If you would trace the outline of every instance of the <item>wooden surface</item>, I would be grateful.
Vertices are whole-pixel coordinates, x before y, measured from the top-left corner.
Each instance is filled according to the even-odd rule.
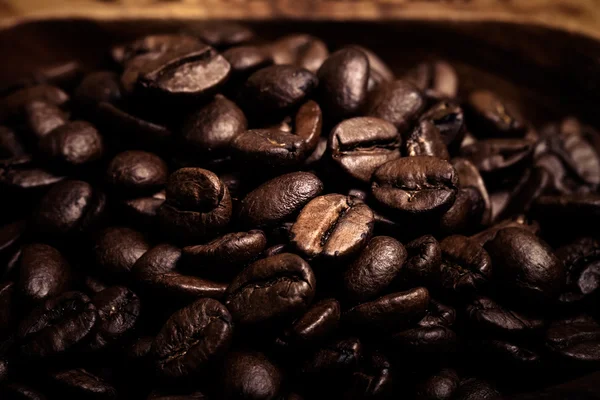
[[[279,19],[283,18],[324,20],[415,20],[488,21],[547,26],[571,32],[577,32],[600,39],[600,0],[0,0],[0,24],[8,27],[24,20],[53,19],[57,18],[136,19],[174,18],[181,19]]]

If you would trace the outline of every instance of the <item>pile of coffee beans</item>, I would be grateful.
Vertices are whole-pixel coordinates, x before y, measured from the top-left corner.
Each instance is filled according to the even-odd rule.
[[[407,71],[394,71],[371,50],[353,44],[334,49],[310,34],[295,34],[268,41],[237,24],[205,24],[185,32],[153,34],[106,49],[106,61],[95,70],[83,70],[74,62],[41,71],[0,91],[0,399],[222,399],[226,400],[397,399],[461,400],[498,399],[564,382],[600,368],[600,231],[600,133],[571,116],[534,127],[515,106],[487,87],[464,93],[454,66],[442,60],[429,60]]]

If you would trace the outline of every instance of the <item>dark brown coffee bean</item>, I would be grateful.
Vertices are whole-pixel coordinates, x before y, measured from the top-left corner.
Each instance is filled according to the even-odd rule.
[[[363,346],[361,342],[358,338],[347,338],[336,340],[319,349],[309,356],[302,369],[304,374],[313,384],[318,393],[322,395],[332,391],[335,392],[345,388],[340,383],[346,383],[353,373],[358,370],[359,364],[363,354]]]
[[[265,49],[255,46],[239,46],[230,48],[222,53],[223,57],[228,61],[231,66],[232,79],[237,80],[241,80],[246,78],[255,71],[273,64],[273,60],[270,53]]]
[[[509,334],[521,334],[539,330],[544,327],[544,323],[543,319],[526,315],[504,307],[489,298],[483,297],[478,297],[469,304],[466,309],[469,322],[480,331],[485,331],[500,334],[504,333]]]
[[[224,157],[229,151],[231,141],[238,135],[247,129],[247,122],[243,112],[231,101],[221,95],[217,95],[211,102],[189,116],[184,124],[182,131],[181,144],[185,151],[207,156],[211,158]]]
[[[13,282],[8,281],[0,284],[0,340],[4,340],[15,330],[15,325],[18,321],[17,298],[16,289]]]
[[[468,98],[467,107],[467,120],[470,131],[477,136],[482,137],[496,136],[499,137],[522,137],[525,133],[527,126],[519,112],[515,106],[505,101],[493,92],[481,90],[470,93]]]
[[[265,234],[259,230],[252,230],[248,232],[242,232],[230,233],[220,237],[206,244],[184,247],[182,251],[183,261],[188,269],[202,276],[211,276],[221,278],[231,278],[237,274],[243,267],[247,263],[257,258],[263,251],[266,247],[267,241]]]
[[[539,196],[543,194],[547,187],[550,177],[544,168],[533,168],[526,171],[512,191],[506,203],[495,216],[496,221],[508,218],[513,215],[523,214],[529,211],[531,205]]]
[[[298,251],[309,259],[316,258],[331,260],[342,260],[358,253],[366,244],[373,233],[374,223],[374,216],[372,211],[368,206],[356,199],[338,194],[330,194],[312,199],[301,211],[291,230],[291,243]]]
[[[392,82],[395,78],[393,73],[390,69],[388,65],[376,54],[372,51],[364,47],[360,46],[352,46],[355,48],[363,52],[367,56],[369,63],[369,73],[368,90],[371,91],[377,88],[383,83]]]
[[[326,44],[317,38],[306,34],[293,34],[281,38],[266,47],[268,52],[269,50],[275,64],[282,65],[289,64],[304,68],[314,73],[319,69],[329,54]]]
[[[400,354],[411,354],[417,357],[423,354],[432,354],[436,356],[441,354],[455,352],[457,343],[457,337],[455,332],[447,327],[443,326],[427,326],[408,329],[395,334],[391,338],[391,342],[394,349]]]
[[[23,247],[20,262],[20,276],[18,288],[27,301],[32,302],[40,302],[63,293],[69,287],[71,276],[71,268],[67,260],[63,257],[59,251],[52,247],[44,244],[31,244]]]
[[[92,330],[97,317],[96,309],[87,296],[79,292],[66,292],[59,296],[47,299],[22,320],[19,326],[18,335],[21,341],[21,353],[27,357],[39,358],[57,355],[71,349],[82,342]]]
[[[74,180],[65,180],[54,185],[42,198],[37,208],[33,213],[31,221],[32,228],[39,233],[53,239],[58,239],[59,236],[76,235],[89,232],[99,224],[105,210],[106,196],[101,192],[93,188],[86,182]]]
[[[441,281],[441,285],[444,289],[456,292],[460,294],[469,294],[474,292],[478,292],[487,285],[492,275],[492,261],[489,254],[478,244],[467,237],[460,235],[454,235],[446,238],[439,243],[442,251],[442,262],[440,267]]]
[[[98,314],[97,321],[91,336],[90,348],[94,350],[103,349],[117,342],[133,332],[140,314],[141,302],[137,295],[127,288],[122,286],[113,286],[95,294],[92,298],[92,302],[96,307]]]
[[[76,121],[62,125],[45,135],[40,142],[40,149],[51,161],[62,167],[76,168],[97,161],[102,157],[104,150],[104,146],[102,137],[93,125],[83,121]]]
[[[101,231],[95,243],[94,252],[96,265],[102,273],[110,276],[122,278],[126,276],[132,268],[135,263],[150,247],[145,238],[141,233],[129,228],[121,227],[111,227]]]
[[[448,151],[437,127],[429,120],[422,120],[411,132],[406,138],[404,146],[406,156],[432,156],[437,157],[443,160],[449,160],[450,158]]]
[[[178,52],[166,52],[160,58],[161,63],[155,64],[152,69],[141,75],[138,81],[139,86],[148,92],[157,95],[163,96],[167,99],[179,100],[191,102],[198,98],[205,98],[215,93],[226,81],[230,73],[231,67],[225,58],[209,46],[203,48],[184,55]]]
[[[438,129],[443,140],[451,154],[455,154],[461,146],[466,133],[466,127],[464,121],[464,114],[462,109],[459,105],[451,101],[445,100],[436,104],[429,109],[421,116],[420,120],[427,120],[433,123]]]
[[[319,80],[318,96],[325,113],[331,118],[338,120],[355,115],[363,106],[367,98],[367,91],[369,75],[369,60],[363,52],[353,47],[348,47],[331,54],[323,63],[317,72],[317,76]]]
[[[279,394],[281,388],[283,377],[282,371],[275,365],[262,353],[254,352],[232,352],[226,357],[223,367],[222,387],[224,400],[275,400]]]
[[[292,167],[300,165],[310,154],[304,140],[300,136],[274,129],[255,129],[246,131],[240,134],[233,140],[231,144],[234,157],[246,164],[252,164],[262,169],[268,170],[274,168],[280,169]]]
[[[192,392],[184,394],[167,394],[163,392],[152,391],[146,400],[206,400],[209,398],[200,392]]]
[[[440,326],[449,327],[453,326],[456,319],[456,310],[449,306],[443,304],[433,299],[430,299],[429,305],[426,316],[417,324],[421,327],[427,327]]]
[[[87,276],[86,276],[83,283],[87,293],[92,295],[96,293],[98,293],[108,288],[108,287],[105,283],[95,276],[89,275]]]
[[[8,159],[25,155],[25,149],[19,137],[15,134],[14,130],[4,126],[0,126],[0,159]]]
[[[138,196],[155,192],[161,189],[165,184],[167,180],[168,168],[165,162],[159,157],[152,153],[140,151],[127,151],[118,154],[112,159],[108,165],[106,173],[106,181],[118,195],[129,196]]]
[[[329,137],[328,148],[334,161],[346,175],[355,180],[365,183],[369,182],[374,171],[380,166],[387,162],[400,158],[400,148],[401,139],[395,127],[386,121],[377,118],[367,117],[357,117],[343,121],[332,130]]]
[[[453,369],[443,369],[438,372],[430,376],[426,379],[418,384],[417,388],[416,397],[417,400],[451,400],[460,382],[458,375]]]
[[[494,239],[497,233],[504,228],[513,227],[524,229],[529,231],[536,235],[540,232],[540,228],[539,224],[535,223],[530,223],[525,220],[524,216],[517,216],[515,219],[501,221],[490,227],[472,236],[471,235],[471,239],[480,245],[483,246],[488,242]]]
[[[546,332],[545,339],[545,346],[554,354],[558,356],[564,361],[592,365],[597,365],[600,360],[600,326],[596,320],[589,316],[585,315],[581,315],[577,317],[554,321],[550,326]]]
[[[362,330],[366,330],[371,333],[396,331],[411,324],[420,320],[425,314],[429,301],[429,293],[425,287],[421,287],[402,292],[393,293],[379,298],[370,302],[360,304],[350,309],[344,313],[343,318],[344,322],[357,329]]]
[[[387,358],[383,354],[377,353],[369,355],[359,371],[354,372],[352,378],[350,386],[344,395],[344,400],[379,398],[384,398],[388,397],[392,394],[393,386],[393,379],[392,366]]]
[[[199,37],[202,41],[211,45],[219,48],[232,46],[251,41],[254,37],[254,32],[244,25],[233,22],[217,22],[207,21],[196,26],[188,27],[187,31],[194,35]]]
[[[117,393],[114,387],[99,377],[81,368],[53,372],[50,376],[51,381],[56,387],[58,392],[63,396],[73,396],[76,398],[85,398],[102,400],[117,399]]]
[[[455,201],[451,207],[444,214],[441,218],[439,226],[440,232],[445,235],[456,234],[468,234],[477,230],[482,224],[485,211],[485,203],[479,191],[475,188],[471,187],[458,189]]]
[[[395,279],[407,260],[407,251],[401,243],[391,237],[383,236],[377,236],[372,239],[362,251],[358,257],[348,268],[344,274],[344,287],[346,295],[351,301],[358,302],[363,302],[373,298],[385,291]]]
[[[288,65],[277,65],[264,68],[252,74],[241,89],[240,98],[243,101],[244,107],[251,115],[268,115],[284,112],[304,102],[311,93],[317,87],[318,79],[314,74],[305,69]]]
[[[598,267],[600,266],[600,242],[590,237],[583,237],[563,246],[556,250],[556,257],[563,263],[566,273],[566,280],[559,300],[564,303],[573,303],[583,299],[592,297],[597,291],[600,284],[600,279]]]
[[[459,187],[464,188],[472,187],[478,191],[484,204],[484,208],[481,223],[484,225],[488,225],[491,221],[491,214],[492,210],[490,198],[485,184],[475,165],[466,159],[457,157],[452,159],[451,163],[455,169],[458,176],[458,181]]]
[[[470,378],[462,381],[453,398],[457,400],[475,400],[479,399],[494,400],[502,400],[503,398],[501,394],[488,382],[472,378]]]
[[[232,204],[228,189],[213,172],[198,168],[182,168],[170,175],[166,189],[166,200],[158,211],[158,216],[167,233],[184,242],[203,240],[216,236],[229,222],[232,214]]]
[[[406,131],[414,120],[416,120],[423,111],[425,106],[425,101],[419,90],[409,82],[400,80],[380,85],[377,89],[370,94],[367,101],[366,110],[367,115],[383,119],[393,124],[397,127],[398,131],[402,133]]]
[[[24,154],[24,156],[7,160],[3,163],[0,163],[0,184],[7,192],[17,196],[22,196],[19,199],[36,199],[50,186],[64,179],[60,174],[55,174],[50,171],[41,168],[32,163],[30,156]]]
[[[404,78],[417,86],[421,90],[429,96],[437,99],[444,98],[453,98],[457,96],[459,79],[455,70],[451,65],[444,61],[436,61],[421,63],[407,74]]]
[[[408,280],[415,280],[420,283],[427,284],[436,281],[440,274],[440,267],[442,259],[442,253],[440,245],[436,239],[430,235],[426,235],[409,242],[406,246],[408,255],[403,274],[406,274]]]
[[[33,101],[25,105],[24,112],[28,128],[35,138],[42,138],[55,129],[67,123],[68,119],[67,115],[57,106],[49,102],[39,101]]]
[[[499,231],[493,240],[489,241],[485,246],[491,257],[494,267],[494,276],[497,282],[521,295],[523,299],[534,302],[545,302],[553,300],[558,296],[565,274],[564,267],[548,245],[529,231],[517,228],[506,228]]]
[[[449,163],[435,157],[423,156],[401,158],[387,163],[378,168],[373,175],[372,192],[377,201],[394,212],[406,215],[425,215],[438,214],[447,210],[453,203],[456,195],[458,180],[455,170]]]
[[[159,55],[168,51],[180,48],[189,48],[195,46],[200,46],[204,44],[197,38],[192,36],[179,34],[158,34],[154,35],[149,35],[135,40],[124,45],[114,47],[111,52],[114,60],[121,64],[126,64],[136,56],[146,54],[152,54]]]
[[[47,398],[43,393],[31,387],[24,385],[16,383],[12,383],[0,387],[0,393],[3,397],[3,399],[12,400],[46,400]]]
[[[169,318],[156,337],[152,346],[154,356],[156,360],[156,369],[159,374],[168,377],[178,377],[194,375],[201,371],[225,354],[230,344],[232,337],[232,321],[231,316],[225,307],[216,300],[206,298],[198,300],[186,307],[178,311]]]
[[[285,221],[292,217],[311,200],[320,194],[323,189],[323,183],[313,174],[305,172],[296,172],[285,174],[266,182],[251,192],[242,200],[239,210],[239,218],[244,225],[250,227],[269,227]]]
[[[282,344],[303,346],[315,344],[327,338],[333,334],[338,326],[341,314],[340,305],[336,299],[327,299],[315,304],[293,323],[291,327],[285,330],[282,337],[279,340]]]
[[[512,343],[505,340],[483,339],[475,342],[471,342],[472,351],[484,356],[486,360],[492,360],[495,364],[508,367],[512,369],[507,374],[507,376],[517,374],[524,370],[530,371],[540,368],[543,359],[539,351],[530,349],[520,344]]]
[[[471,161],[486,178],[494,179],[498,177],[516,175],[522,170],[532,154],[533,147],[533,143],[526,139],[489,139],[480,141],[470,145],[462,147],[460,151],[461,156]]]
[[[306,151],[312,153],[317,147],[321,135],[323,119],[321,109],[315,101],[309,100],[300,107],[295,117],[295,134],[303,138],[306,144]]]
[[[131,221],[135,226],[135,224],[148,227],[149,226],[153,226],[158,224],[158,210],[162,205],[166,198],[165,191],[160,191],[149,197],[140,197],[132,199],[126,199],[121,204],[121,209],[126,219]]]
[[[25,105],[33,101],[43,101],[60,107],[69,101],[69,95],[57,87],[49,85],[36,85],[38,86],[27,87],[12,93],[0,99],[0,121],[13,120],[21,116],[24,110]]]
[[[104,102],[112,104],[117,104],[121,99],[122,94],[119,76],[115,73],[110,71],[98,71],[86,75],[76,89],[73,95],[74,103],[85,113],[89,114],[94,112],[99,103]]]
[[[142,290],[154,296],[177,302],[188,302],[204,297],[220,299],[224,295],[228,285],[193,276],[185,275],[178,270],[182,253],[180,249],[168,244],[161,244],[149,250],[142,256],[138,260],[132,268],[132,274],[136,282]]]
[[[292,318],[303,312],[311,302],[314,296],[316,288],[315,277],[308,263],[298,256],[290,253],[284,253],[254,262],[233,279],[228,289],[225,304],[231,312],[235,321],[242,324],[249,324],[262,323],[283,318]]]

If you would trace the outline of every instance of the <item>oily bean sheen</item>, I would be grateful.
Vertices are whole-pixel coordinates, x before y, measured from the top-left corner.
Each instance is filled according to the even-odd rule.
[[[319,80],[319,96],[320,102],[327,114],[335,118],[344,118],[356,114],[366,101],[369,75],[369,61],[366,55],[361,51],[355,48],[350,47],[338,51],[330,55],[323,63],[317,72],[317,76]]]
[[[230,343],[232,336],[232,318],[225,306],[213,299],[199,299],[190,305],[178,311],[169,318],[156,337],[152,346],[156,364],[157,372],[161,375],[169,377],[189,376],[200,371],[216,359],[224,354]]]
[[[99,160],[103,154],[104,146],[102,137],[93,125],[83,121],[75,121],[60,126],[45,135],[40,142],[40,150],[53,162],[60,166],[74,168]]]
[[[366,301],[378,295],[384,290],[394,281],[407,259],[407,252],[403,245],[393,238],[385,236],[376,236],[371,240],[352,264],[348,268],[344,274],[344,286],[348,297],[354,301]]]
[[[105,399],[116,399],[117,395],[116,390],[108,383],[99,377],[81,368],[65,370],[51,374],[51,380],[63,396],[74,396],[80,398]]]
[[[42,101],[32,101],[25,106],[25,111],[28,128],[36,138],[42,138],[55,129],[67,123],[68,119],[66,114],[58,107],[54,104]]]
[[[423,96],[417,88],[408,81],[397,80],[393,82],[382,84],[374,91],[369,96],[366,107],[366,115],[383,119],[395,125],[401,133],[407,130],[412,122],[416,119],[424,109],[425,105],[425,100]]]
[[[228,400],[272,400],[276,399],[281,389],[282,381],[282,371],[263,354],[256,352],[232,352],[224,361],[222,376],[223,382],[223,399]]]
[[[458,104],[451,101],[444,100],[434,105],[425,112],[420,118],[421,121],[425,120],[429,120],[437,127],[444,142],[448,147],[449,153],[454,154],[460,148],[466,133],[466,128],[464,120],[464,113],[462,109]]]
[[[377,118],[367,117],[358,117],[344,120],[334,128],[329,136],[328,147],[334,162],[339,165],[342,171],[351,178],[366,183],[370,182],[371,176],[376,169],[387,162],[400,158],[400,145],[401,139],[395,127],[386,121]]]
[[[155,154],[141,151],[127,151],[118,154],[108,163],[106,178],[108,184],[117,192],[127,195],[141,195],[155,192],[161,189],[165,185],[168,174],[168,169],[166,163]]]
[[[469,95],[467,106],[469,114],[469,127],[472,132],[483,135],[505,137],[514,136],[518,137],[523,135],[527,127],[517,109],[512,105],[504,101],[494,93],[489,91],[475,91]]]
[[[458,180],[456,172],[449,163],[436,157],[423,156],[401,158],[387,163],[378,168],[373,175],[372,193],[377,201],[397,214],[414,215],[422,215],[433,214],[445,211],[453,204],[456,195]]]
[[[241,324],[252,324],[268,322],[275,319],[295,317],[304,311],[312,301],[316,288],[316,283],[314,275],[308,263],[295,254],[283,253],[254,262],[234,278],[227,291],[225,302],[235,321]]]
[[[232,79],[241,78],[247,78],[252,73],[259,69],[263,68],[272,64],[273,60],[267,50],[261,48],[256,46],[245,45],[230,48],[222,53],[223,57],[228,61],[231,66]]]
[[[374,225],[374,218],[373,211],[365,204],[353,198],[337,194],[330,194],[312,199],[301,211],[290,232],[292,245],[303,255],[309,259],[320,258],[329,260],[344,259],[358,253],[366,244],[372,234]]]
[[[452,98],[456,97],[458,89],[458,77],[453,67],[445,61],[435,61],[437,62],[424,63],[420,64],[415,68],[409,72],[405,78],[415,84],[418,88],[422,90],[429,96],[436,98]]]
[[[316,343],[328,337],[337,329],[341,314],[340,305],[336,299],[326,299],[315,304],[293,323],[292,326],[285,331],[281,340],[283,343],[291,345],[308,345]]]
[[[96,265],[104,275],[122,276],[128,273],[136,262],[150,247],[145,238],[141,233],[129,228],[121,227],[111,227],[102,231],[96,241],[94,250]]]
[[[492,260],[487,252],[478,244],[465,236],[459,235],[454,235],[446,238],[439,244],[442,252],[442,261],[440,267],[441,286],[448,290],[455,291],[459,293],[467,293],[477,291],[486,286],[492,274]]]
[[[18,287],[27,301],[35,302],[39,302],[60,294],[64,292],[68,287],[70,282],[71,268],[67,260],[63,257],[59,251],[52,247],[44,244],[28,244],[22,249],[19,269],[20,275]]]
[[[281,65],[290,64],[305,68],[312,72],[316,72],[327,58],[329,54],[326,44],[317,38],[306,34],[291,34],[283,37],[275,41],[270,45],[267,48],[271,55],[275,64]]]
[[[408,156],[434,156],[447,161],[449,158],[448,150],[441,136],[437,127],[429,120],[422,120],[406,139],[405,144],[405,154]]]
[[[449,369],[443,369],[419,383],[417,388],[416,399],[421,400],[448,400],[452,399],[455,392],[458,387],[460,380],[456,371]]]
[[[252,129],[244,132],[238,135],[231,143],[233,153],[236,158],[247,165],[254,165],[264,169],[283,168],[290,168],[301,164],[308,155],[307,146],[302,137],[276,129]]]
[[[319,178],[312,173],[302,172],[296,172],[285,174],[266,182],[246,195],[240,204],[238,215],[242,223],[249,227],[264,227],[273,226],[292,217],[311,200],[320,194],[323,189],[323,184]]]

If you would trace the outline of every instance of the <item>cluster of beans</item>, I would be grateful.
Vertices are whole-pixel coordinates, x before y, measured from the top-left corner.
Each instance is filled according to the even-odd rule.
[[[463,94],[455,68],[443,61],[426,62],[396,76],[374,52],[356,45],[331,50],[319,38],[299,33],[268,42],[236,24],[208,24],[186,33],[150,35],[106,50],[108,60],[102,70],[81,72],[76,62],[41,71],[1,91],[0,109],[0,399],[278,399],[419,399],[442,400],[493,399],[550,385],[587,373],[600,365],[600,327],[597,307],[600,278],[600,194],[600,134],[573,117],[536,127],[525,120],[518,109],[486,88]]]

